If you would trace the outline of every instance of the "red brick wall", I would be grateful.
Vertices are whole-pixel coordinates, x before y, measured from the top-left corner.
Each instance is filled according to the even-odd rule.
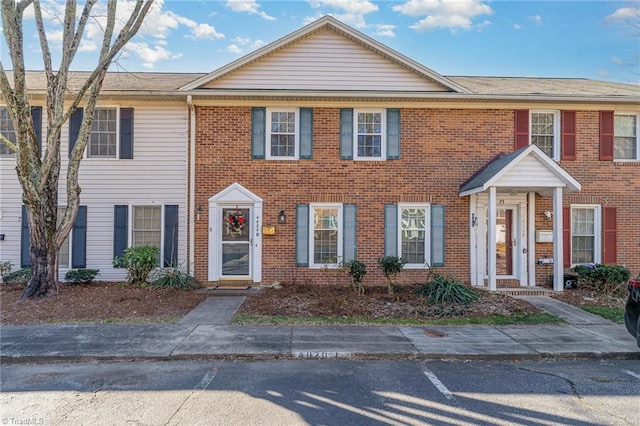
[[[459,185],[500,152],[511,152],[514,146],[514,116],[511,110],[401,109],[401,159],[375,162],[340,160],[339,145],[339,108],[314,108],[313,159],[294,161],[255,160],[251,158],[251,107],[197,107],[195,204],[205,208],[195,226],[195,276],[202,281],[207,281],[208,261],[208,199],[234,182],[239,183],[263,199],[263,224],[276,223],[278,211],[285,210],[288,223],[278,226],[276,236],[263,236],[263,283],[292,280],[322,283],[329,280],[323,271],[295,267],[295,207],[297,203],[328,202],[353,203],[357,205],[357,258],[369,265],[364,284],[384,284],[384,278],[376,266],[376,259],[384,254],[383,231],[384,204],[403,202],[429,202],[446,205],[446,266],[436,270],[469,281],[469,199],[458,197]],[[617,206],[620,227],[618,231],[619,263],[627,264],[637,273],[640,268],[640,229],[637,216],[639,187],[638,167],[616,165],[598,160],[598,113],[578,111],[577,116],[577,161],[564,161],[560,164],[584,186],[581,194],[565,196],[565,202],[592,198],[602,205]],[[537,196],[536,201],[536,229],[549,228],[541,213],[550,208],[551,199]],[[404,270],[399,277],[400,282],[415,282],[424,278],[426,271]],[[551,244],[537,244],[536,258],[550,256]],[[543,279],[546,269],[537,266],[536,273]]]

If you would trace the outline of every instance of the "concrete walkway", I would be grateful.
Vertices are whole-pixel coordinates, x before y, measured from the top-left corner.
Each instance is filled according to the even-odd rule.
[[[568,308],[566,304],[547,297],[525,296],[532,302],[550,312],[565,316],[570,323],[566,324],[516,326],[256,326],[224,325],[241,304],[242,297],[210,297],[176,324],[120,325],[61,325],[5,326],[0,328],[0,362],[40,362],[63,361],[211,359],[235,357],[256,359],[331,358],[369,358],[478,359],[623,358],[640,359],[640,352],[635,339],[630,336],[623,325],[591,318]]]
[[[553,298],[546,296],[513,296],[516,298],[527,302],[553,315],[562,319],[569,324],[580,325],[610,325],[615,323],[600,316],[588,312],[584,310],[565,303]]]

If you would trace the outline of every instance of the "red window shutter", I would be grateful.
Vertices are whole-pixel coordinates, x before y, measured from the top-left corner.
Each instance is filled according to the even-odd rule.
[[[562,111],[561,126],[562,131],[561,138],[561,153],[562,151],[561,160],[576,160],[576,111]]]
[[[529,110],[515,110],[515,150],[528,146],[529,142]]]
[[[614,142],[614,111],[600,111],[600,160],[606,161],[610,161],[614,159],[614,152],[613,148]]]
[[[565,267],[571,267],[571,214],[570,207],[563,207],[562,213],[563,215],[563,263]]]
[[[603,257],[603,263],[608,264],[613,264],[617,263],[617,209],[614,207],[603,207],[603,246],[604,250]]]

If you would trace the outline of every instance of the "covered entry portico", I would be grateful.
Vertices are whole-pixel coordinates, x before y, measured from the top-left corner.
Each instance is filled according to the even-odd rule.
[[[501,154],[493,159],[461,185],[459,197],[470,196],[470,279],[473,286],[487,286],[489,290],[496,290],[498,281],[511,283],[515,282],[521,286],[536,286],[535,268],[536,258],[535,252],[536,194],[552,197],[553,205],[549,220],[552,220],[552,230],[554,290],[559,291],[563,290],[563,224],[562,205],[563,193],[579,191],[581,186],[577,181],[534,144],[507,154]]]

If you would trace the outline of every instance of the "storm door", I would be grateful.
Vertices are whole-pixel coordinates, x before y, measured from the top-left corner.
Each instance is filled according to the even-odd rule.
[[[235,207],[224,207],[218,210],[221,214],[221,244],[220,257],[221,273],[222,277],[245,277],[251,275],[252,256],[251,225],[251,209],[247,207]]]

